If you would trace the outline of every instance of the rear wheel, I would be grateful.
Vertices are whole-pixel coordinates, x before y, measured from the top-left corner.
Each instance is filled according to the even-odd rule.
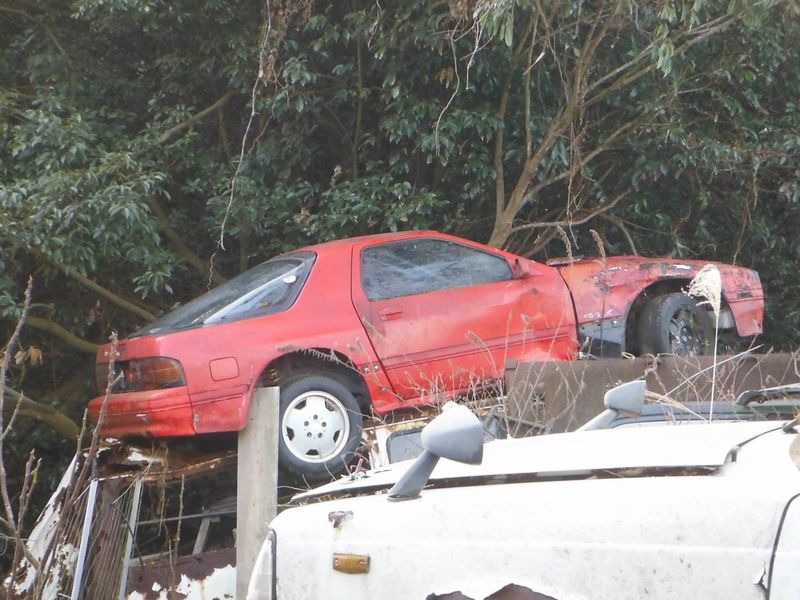
[[[713,324],[708,314],[697,302],[694,298],[683,293],[673,293],[654,298],[642,310],[637,330],[640,353],[673,354],[683,356],[710,354],[713,348]]]
[[[357,401],[349,389],[334,376],[305,374],[296,376],[280,387],[280,415],[279,460],[281,467],[290,475],[313,482],[329,479],[345,470],[361,440],[363,418]]]

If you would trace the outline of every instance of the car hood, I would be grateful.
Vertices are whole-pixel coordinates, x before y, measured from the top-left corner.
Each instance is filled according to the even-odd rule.
[[[485,444],[483,462],[479,465],[467,465],[444,459],[439,461],[430,479],[431,483],[444,483],[448,480],[481,479],[524,475],[550,477],[590,471],[661,468],[716,467],[725,463],[732,449],[745,443],[754,437],[781,427],[781,422],[757,422],[714,423],[692,427],[658,427],[587,431],[494,441]],[[391,487],[405,472],[414,461],[402,461],[383,468],[352,475],[295,496],[293,501],[300,502],[319,496],[335,496],[367,493]]]

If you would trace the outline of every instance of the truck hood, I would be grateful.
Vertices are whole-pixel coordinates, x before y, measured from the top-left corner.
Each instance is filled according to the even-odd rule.
[[[728,460],[731,450],[764,433],[781,428],[782,422],[700,423],[685,427],[658,426],[626,429],[589,431],[547,435],[529,438],[498,440],[485,444],[482,464],[472,466],[441,459],[433,472],[429,485],[465,484],[469,480],[509,479],[522,476],[551,478],[602,471],[615,471],[637,469],[671,469],[721,466]],[[383,468],[355,474],[295,496],[293,502],[302,502],[317,497],[331,497],[366,494],[392,487],[414,461],[402,461]]]

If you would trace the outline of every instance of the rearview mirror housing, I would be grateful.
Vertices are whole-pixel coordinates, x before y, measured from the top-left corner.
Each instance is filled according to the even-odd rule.
[[[634,380],[615,387],[605,393],[604,398],[604,404],[607,408],[615,411],[618,413],[626,413],[637,417],[641,415],[646,399],[646,380]]]
[[[637,417],[642,414],[646,398],[646,380],[635,380],[617,386],[606,392],[604,396],[604,404],[607,409],[577,429],[579,431],[602,429],[607,429],[620,414],[624,414]]]
[[[389,500],[408,500],[418,497],[422,488],[426,485],[435,466],[441,457],[468,464],[480,464],[482,460],[484,436],[483,427],[479,419],[467,407],[449,401],[443,407],[442,413],[430,422],[422,431],[421,440],[424,450],[406,472],[389,491]]]

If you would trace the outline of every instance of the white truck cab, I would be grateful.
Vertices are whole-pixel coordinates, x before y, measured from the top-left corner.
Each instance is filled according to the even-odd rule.
[[[461,464],[445,457],[476,462],[476,440],[462,419],[451,428],[453,410],[447,410],[422,433],[424,452],[416,464],[409,461],[333,483],[295,497],[293,505],[275,518],[252,578],[248,600],[373,599],[611,600],[651,598],[701,598],[795,600],[800,596],[800,437],[793,422],[752,422],[711,424],[702,426],[597,430],[486,443],[481,464]],[[402,477],[409,472],[423,473],[419,492]]]

